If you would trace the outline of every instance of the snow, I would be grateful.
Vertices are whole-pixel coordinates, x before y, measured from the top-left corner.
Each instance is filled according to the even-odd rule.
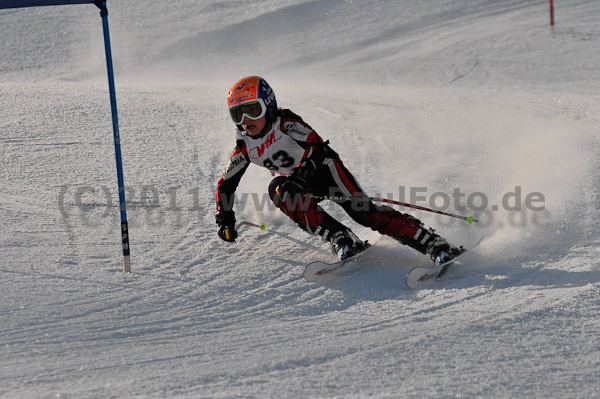
[[[433,0],[429,1],[191,1],[152,2],[114,0],[109,6],[134,273],[123,274],[113,143],[100,18],[94,5],[0,10],[0,159],[0,290],[0,398],[65,397],[69,398],[154,397],[185,398],[392,398],[488,397],[503,398],[600,398],[600,326],[599,147],[600,29],[597,23],[600,5],[596,0],[556,2],[556,28],[549,29],[548,1]],[[267,231],[244,226],[235,245],[218,240],[214,222],[214,188],[235,142],[224,96],[239,76],[262,74],[274,88],[280,104],[302,115],[330,143],[369,193],[387,195],[428,207],[433,196],[440,204],[458,188],[463,196],[445,210],[456,213],[473,213],[482,220],[477,225],[422,212],[413,214],[458,244],[470,245],[483,235],[485,239],[439,289],[411,291],[403,284],[406,271],[425,261],[411,250],[385,238],[365,260],[366,270],[321,286],[302,280],[303,265],[315,259],[331,260],[326,244],[304,233],[264,200],[270,174],[252,165],[238,190],[237,219],[267,224]],[[378,235],[351,222],[337,207],[326,207],[365,240]]]

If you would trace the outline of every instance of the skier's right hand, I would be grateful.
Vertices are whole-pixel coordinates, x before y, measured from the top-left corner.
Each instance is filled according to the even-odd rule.
[[[235,221],[236,223],[235,215],[233,211],[228,211],[218,210],[215,215],[218,228],[217,232],[219,237],[223,240],[229,242],[234,242],[237,236],[237,232],[235,228]]]

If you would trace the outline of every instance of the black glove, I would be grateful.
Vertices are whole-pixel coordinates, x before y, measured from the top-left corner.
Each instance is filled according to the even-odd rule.
[[[311,159],[306,159],[293,169],[292,170],[290,175],[278,189],[278,193],[284,201],[293,198],[298,194],[304,191],[308,184],[308,180],[313,176],[316,170],[316,164]]]
[[[218,236],[225,241],[230,242],[234,242],[237,236],[237,232],[235,228],[235,221],[236,223],[235,215],[233,211],[228,211],[218,210],[215,215],[216,217],[216,222],[218,226]]]

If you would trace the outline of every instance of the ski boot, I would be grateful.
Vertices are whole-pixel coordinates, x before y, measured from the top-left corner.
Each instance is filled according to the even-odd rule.
[[[361,241],[350,229],[345,229],[333,233],[330,238],[332,252],[334,256],[343,261],[361,252],[371,245],[366,242]]]
[[[460,248],[450,244],[447,240],[435,233],[435,229],[427,229],[421,224],[414,237],[394,237],[400,242],[405,245],[407,245],[428,256],[436,265],[442,265],[466,251],[462,246]]]
[[[447,262],[453,259],[466,251],[462,246],[459,248],[451,244],[445,239],[436,234],[435,234],[433,240],[429,242],[425,250],[426,255],[437,265],[442,265]]]

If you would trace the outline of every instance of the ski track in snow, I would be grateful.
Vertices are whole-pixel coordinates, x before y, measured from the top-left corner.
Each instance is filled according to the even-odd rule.
[[[270,0],[252,3],[183,0],[148,4],[134,0],[109,3],[132,257],[133,274],[122,274],[118,207],[112,135],[100,21],[93,5],[0,10],[0,30],[5,44],[0,49],[0,218],[3,228],[0,237],[0,397],[5,398],[163,398],[444,398],[449,397],[600,398],[600,301],[598,171],[599,4],[593,0],[557,3],[557,26],[552,32],[547,25],[547,1],[487,1],[375,2]],[[219,241],[214,226],[214,190],[233,144],[234,128],[226,112],[225,92],[240,75],[261,74],[273,85],[280,104],[302,115],[332,145],[369,193],[408,200],[410,187],[426,188],[426,193],[485,193],[489,201],[477,226],[424,213],[413,214],[455,242],[468,246],[483,234],[483,243],[448,274],[448,281],[436,289],[412,291],[404,286],[405,273],[424,259],[386,238],[363,259],[365,267],[354,275],[316,286],[301,279],[305,264],[316,259],[331,260],[326,243],[303,233],[264,200],[270,174],[251,165],[238,190],[237,219],[268,224],[266,232],[244,225],[235,244]],[[491,209],[518,186],[524,196],[535,191],[544,194],[545,211]],[[324,206],[367,240],[377,235],[353,223],[337,206]]]

